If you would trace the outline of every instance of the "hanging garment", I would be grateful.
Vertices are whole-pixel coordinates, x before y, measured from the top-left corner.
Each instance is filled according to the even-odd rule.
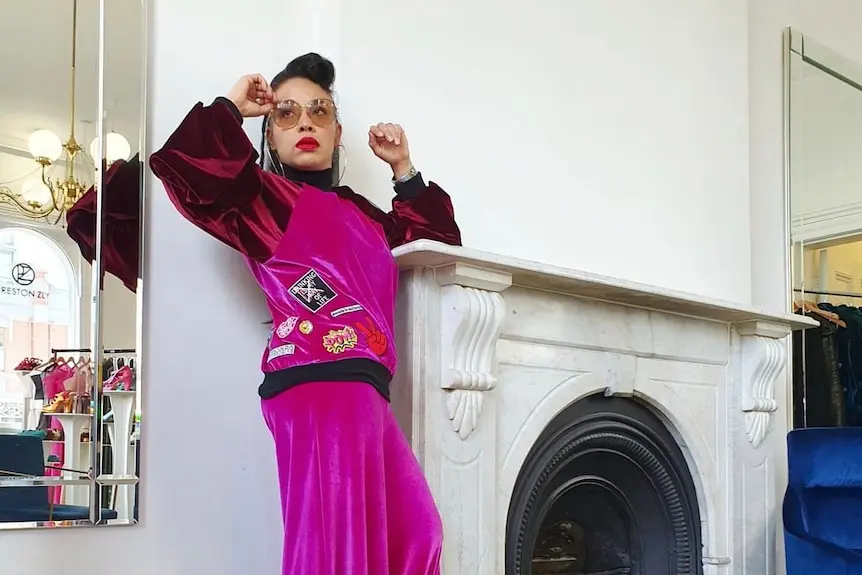
[[[846,424],[855,426],[862,425],[862,315],[857,308],[844,305],[835,306],[827,303],[821,303],[817,307],[836,314],[846,323],[847,327],[836,331],[836,337],[839,361],[839,367],[844,393]]]
[[[844,390],[839,369],[837,337],[839,326],[829,320],[813,314],[807,315],[820,323],[819,327],[793,332],[793,380],[794,428],[838,426],[846,424]]]

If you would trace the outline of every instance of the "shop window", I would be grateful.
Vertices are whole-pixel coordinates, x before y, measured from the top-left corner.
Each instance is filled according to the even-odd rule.
[[[77,347],[79,337],[79,314],[80,302],[79,283],[68,255],[57,243],[44,234],[25,228],[8,227],[0,229],[0,430],[21,430],[27,419],[31,426],[41,402],[25,402],[25,398],[32,397],[34,390],[28,380],[19,378],[14,370],[26,358],[49,359],[53,348]],[[25,417],[25,403],[30,409],[32,417]]]

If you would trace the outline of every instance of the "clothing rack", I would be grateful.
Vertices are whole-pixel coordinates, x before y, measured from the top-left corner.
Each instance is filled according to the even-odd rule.
[[[793,291],[799,293],[809,294],[814,295],[820,295],[838,297],[858,298],[862,299],[862,293],[856,292],[829,291],[815,290],[810,290],[799,288],[794,288]]]

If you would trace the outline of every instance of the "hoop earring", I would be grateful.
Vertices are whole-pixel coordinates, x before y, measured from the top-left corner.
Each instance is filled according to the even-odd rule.
[[[346,172],[347,162],[347,156],[346,147],[340,142],[337,148],[339,150],[338,155],[338,165],[339,171],[337,183],[335,184],[340,185],[343,178]]]
[[[275,149],[268,145],[266,146],[267,154],[271,168],[271,171],[283,177],[285,177],[284,167]]]

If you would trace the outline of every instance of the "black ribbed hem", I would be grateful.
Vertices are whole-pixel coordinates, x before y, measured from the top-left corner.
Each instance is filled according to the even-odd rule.
[[[426,187],[426,184],[420,172],[417,172],[415,176],[405,181],[394,184],[394,189],[397,195],[396,200],[412,200],[419,196]]]
[[[337,361],[311,364],[293,367],[278,371],[265,373],[263,383],[259,386],[258,393],[262,399],[270,399],[291,388],[301,384],[319,382],[361,382],[370,384],[381,394],[386,401],[390,401],[389,385],[392,377],[387,368],[374,360],[363,358],[353,358]]]

